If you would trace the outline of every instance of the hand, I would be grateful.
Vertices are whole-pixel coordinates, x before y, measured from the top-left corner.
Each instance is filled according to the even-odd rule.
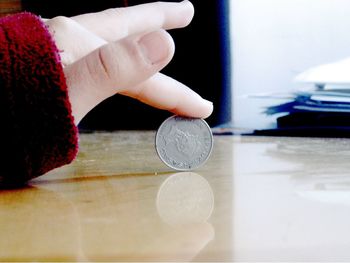
[[[107,98],[117,93],[132,97],[157,108],[171,111],[175,114],[192,117],[206,118],[212,113],[213,107],[212,102],[202,99],[199,95],[183,84],[159,72],[163,68],[170,62],[174,53],[174,42],[166,30],[185,27],[191,22],[194,12],[193,6],[188,0],[180,3],[167,3],[161,2],[146,4],[124,8],[109,9],[101,12],[81,15],[69,18],[65,17],[57,17],[45,21],[61,53],[61,57],[67,82],[69,95],[76,124],[94,107]]]

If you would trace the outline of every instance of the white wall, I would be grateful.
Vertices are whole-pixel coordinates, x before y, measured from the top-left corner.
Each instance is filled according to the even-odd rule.
[[[290,91],[296,88],[293,78],[295,75],[308,68],[322,63],[326,63],[350,56],[350,0],[230,0],[231,12],[233,83],[233,122],[235,127],[246,128],[266,128],[274,125],[276,117],[268,118],[262,113],[264,106],[278,103],[281,101],[268,101],[260,99],[249,99],[244,96],[250,94],[280,91]]]

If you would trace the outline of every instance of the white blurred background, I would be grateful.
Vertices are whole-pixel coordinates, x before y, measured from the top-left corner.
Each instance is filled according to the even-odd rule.
[[[257,129],[274,127],[276,117],[267,117],[263,112],[265,106],[279,104],[281,100],[247,98],[247,95],[263,93],[291,91],[298,88],[298,84],[293,82],[293,78],[301,72],[311,67],[345,58],[350,56],[350,0],[230,0],[231,13],[232,73],[233,101],[233,123],[235,127]]]

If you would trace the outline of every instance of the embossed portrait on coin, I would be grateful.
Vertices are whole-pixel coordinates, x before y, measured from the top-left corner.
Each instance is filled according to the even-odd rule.
[[[196,154],[197,150],[201,147],[201,143],[198,135],[189,133],[188,131],[184,131],[179,128],[173,125],[169,133],[170,136],[166,138],[166,142],[167,146],[169,144],[173,145],[176,150],[180,153],[185,155],[189,157],[195,154]]]

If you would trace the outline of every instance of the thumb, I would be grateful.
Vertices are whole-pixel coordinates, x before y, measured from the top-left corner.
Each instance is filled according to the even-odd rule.
[[[125,91],[134,86],[144,81],[159,71],[169,63],[174,53],[174,44],[170,35],[164,30],[159,30],[147,34],[128,37],[117,42],[107,44],[94,51],[88,55],[65,68],[65,73],[72,110],[73,115],[77,123],[93,108],[102,101],[118,92]]]

